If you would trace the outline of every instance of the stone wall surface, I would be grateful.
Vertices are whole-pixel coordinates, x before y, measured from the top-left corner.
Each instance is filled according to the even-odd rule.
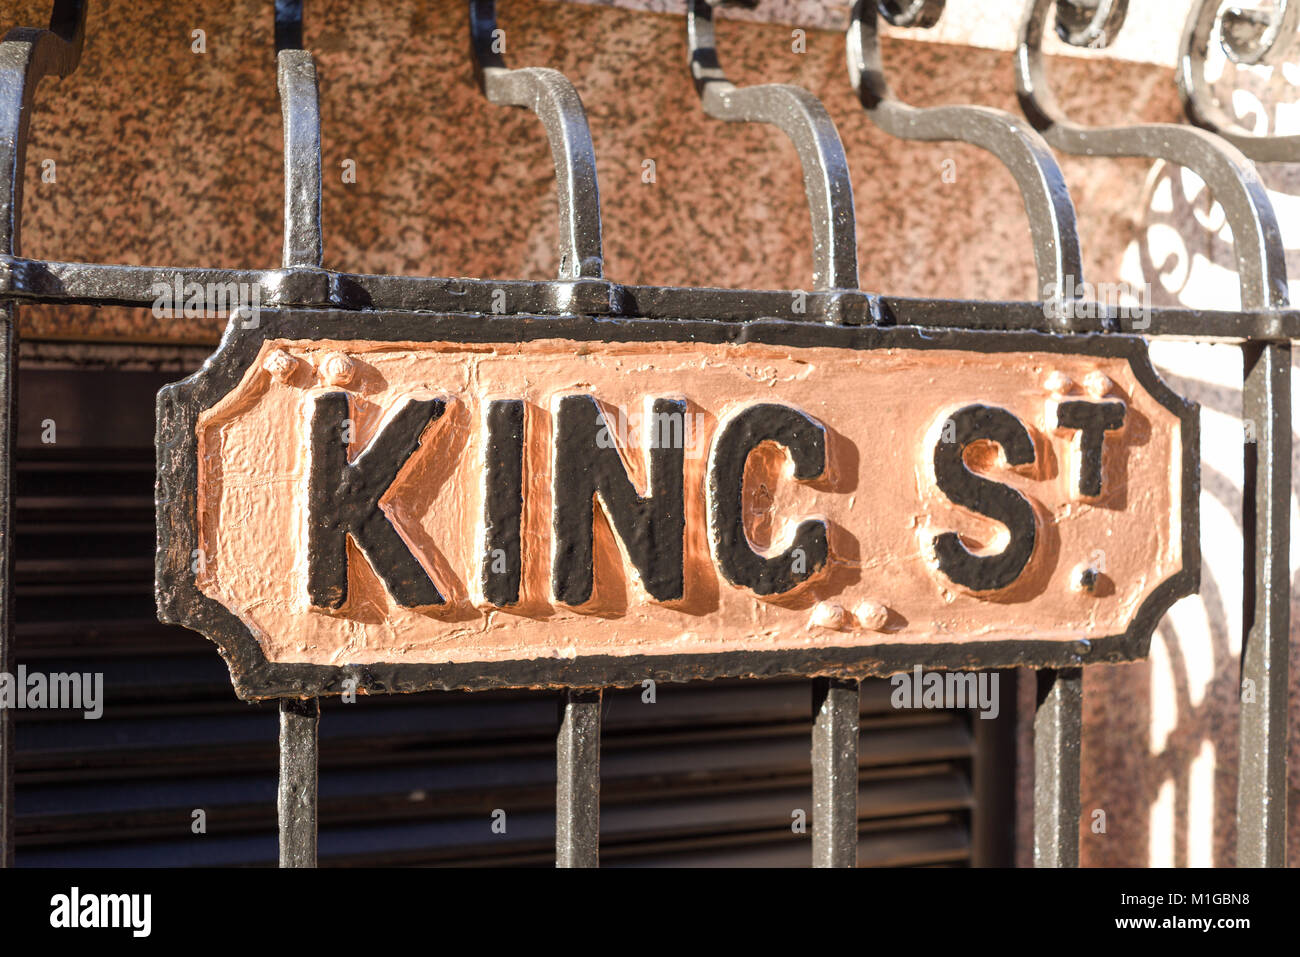
[[[269,267],[280,260],[282,159],[271,24],[261,1],[188,6],[138,2],[92,5],[84,62],[73,77],[44,83],[38,94],[27,164],[24,252],[34,257],[102,262]],[[476,87],[468,55],[463,4],[402,2],[381,5],[322,2],[311,4],[305,34],[320,76],[324,148],[326,265],[343,270],[407,274],[550,278],[557,264],[552,165],[541,126],[528,111],[487,104]],[[792,147],[771,127],[721,123],[704,115],[686,70],[683,17],[575,4],[523,0],[501,5],[510,62],[559,68],[574,82],[588,107],[600,176],[609,276],[628,282],[796,289],[811,283],[811,240],[799,166]],[[735,81],[801,83],[821,96],[839,125],[854,176],[863,287],[905,295],[1025,300],[1036,296],[1028,227],[1014,182],[997,161],[971,146],[899,142],[873,128],[849,88],[841,33],[809,31],[806,53],[793,54],[787,26],[723,21],[719,49]],[[899,93],[919,103],[972,101],[1015,110],[1010,56],[998,51],[887,41]],[[1066,171],[1081,211],[1085,255],[1094,275],[1114,275],[1136,223],[1145,166],[1137,161],[1097,164],[1067,159]],[[1063,59],[1059,87],[1086,120],[1102,121],[1094,91],[1104,88],[1143,120],[1175,118],[1178,106],[1167,72],[1146,67]],[[215,339],[219,324],[117,316],[100,320],[84,309],[26,309],[28,335]],[[55,160],[56,182],[41,182],[42,161]],[[206,54],[192,53],[194,29],[205,30]],[[20,10],[38,22],[43,4],[23,0]],[[343,183],[343,161],[356,162],[356,183]],[[645,160],[655,163],[655,183],[642,182]]]

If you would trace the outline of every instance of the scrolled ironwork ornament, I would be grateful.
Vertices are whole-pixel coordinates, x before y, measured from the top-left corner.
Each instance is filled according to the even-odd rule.
[[[1262,136],[1244,129],[1236,118],[1219,104],[1205,72],[1209,46],[1217,24],[1222,47],[1230,60],[1241,66],[1280,66],[1291,50],[1300,20],[1300,3],[1295,0],[1277,0],[1273,11],[1230,9],[1219,14],[1219,0],[1197,0],[1190,13],[1181,38],[1176,79],[1185,112],[1191,122],[1226,139],[1250,158],[1259,162],[1292,162],[1300,159],[1300,134]]]
[[[1056,291],[1081,285],[1083,274],[1074,206],[1057,161],[1040,135],[1011,114],[987,107],[963,105],[917,108],[896,98],[887,80],[880,44],[879,19],[882,15],[895,24],[934,25],[943,6],[940,0],[910,3],[907,7],[889,1],[878,5],[870,0],[856,0],[846,38],[846,51],[850,80],[872,122],[891,135],[910,140],[967,142],[988,151],[998,158],[1014,177],[1022,195],[1031,230],[1038,277],[1037,299],[1052,299]]]
[[[775,125],[789,138],[800,159],[813,229],[814,286],[819,289],[858,289],[858,272],[854,200],[846,155],[834,123],[820,100],[806,89],[789,84],[769,83],[739,88],[726,77],[717,53],[713,22],[714,0],[688,0],[687,39],[690,70],[706,114],[730,122],[757,122]],[[747,1],[728,5],[752,7],[756,4]]]

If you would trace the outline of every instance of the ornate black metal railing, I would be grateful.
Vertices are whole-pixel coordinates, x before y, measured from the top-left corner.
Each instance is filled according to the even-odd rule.
[[[1238,864],[1280,866],[1285,852],[1285,761],[1289,609],[1290,341],[1300,337],[1300,312],[1287,306],[1285,266],[1275,216],[1250,160],[1290,161],[1293,137],[1251,138],[1213,105],[1201,73],[1216,6],[1200,2],[1185,33],[1179,84],[1195,127],[1160,125],[1093,129],[1070,122],[1049,93],[1040,43],[1054,0],[1029,0],[1020,28],[1016,67],[1019,96],[1028,122],[981,106],[913,108],[891,94],[879,45],[878,16],[901,26],[929,27],[942,11],[942,0],[857,0],[847,36],[850,77],[870,118],[888,134],[913,139],[966,141],[991,152],[1012,172],[1020,189],[1032,231],[1039,287],[1030,301],[1005,303],[918,300],[859,290],[852,192],[843,148],[827,110],[808,91],[776,83],[741,89],[727,80],[714,47],[711,3],[687,0],[689,64],[706,112],[720,119],[771,123],[792,139],[801,160],[814,235],[814,289],[797,299],[788,291],[650,287],[618,283],[604,276],[595,157],[582,103],[570,81],[553,69],[508,69],[500,52],[493,0],[469,0],[470,33],[482,90],[492,103],[530,107],[545,126],[556,171],[560,229],[559,278],[542,282],[351,274],[322,268],[321,135],[314,59],[302,48],[301,2],[275,2],[278,80],[284,125],[285,209],[283,263],[276,269],[180,269],[30,260],[20,256],[19,234],[25,150],[35,88],[43,76],[69,74],[80,59],[86,13],[84,0],[56,0],[49,30],[15,29],[0,44],[0,407],[0,672],[11,670],[13,385],[17,307],[28,302],[152,305],[157,282],[257,284],[265,309],[383,310],[393,312],[492,312],[503,290],[510,314],[707,319],[731,324],[775,319],[793,322],[1039,332],[1064,336],[1125,331],[1241,344],[1245,358],[1245,416],[1257,424],[1256,442],[1246,441],[1244,675],[1259,689],[1255,704],[1242,704]],[[1156,307],[1132,330],[1113,308],[1053,309],[1062,291],[1082,284],[1074,205],[1052,149],[1083,155],[1156,157],[1190,168],[1204,179],[1227,213],[1236,249],[1243,307],[1239,312]],[[1035,725],[1035,862],[1040,866],[1074,866],[1078,860],[1082,672],[1088,649],[1080,646],[1075,667],[1040,671]],[[858,683],[847,676],[813,681],[814,862],[821,866],[852,866],[856,847]],[[561,694],[557,732],[557,864],[576,867],[598,864],[601,689],[576,687]],[[289,698],[281,700],[280,856],[282,867],[315,865],[319,702]],[[1234,12],[1220,28],[1235,57],[1277,57],[1294,30],[1295,3],[1278,7],[1277,20]],[[1100,46],[1123,24],[1124,0],[1064,0],[1055,8],[1055,30],[1067,43]],[[0,863],[12,863],[13,748],[10,715],[0,710]]]

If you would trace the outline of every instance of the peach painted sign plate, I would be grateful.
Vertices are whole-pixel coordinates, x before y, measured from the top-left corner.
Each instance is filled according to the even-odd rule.
[[[1197,583],[1197,410],[1158,380],[1140,338],[765,323],[303,312],[263,313],[257,330],[233,328],[202,372],[159,393],[157,595],[161,618],[200,630],[218,643],[243,698],[452,688],[598,686],[725,676],[886,674],[921,664],[927,668],[1058,667],[1144,657],[1155,621]]]

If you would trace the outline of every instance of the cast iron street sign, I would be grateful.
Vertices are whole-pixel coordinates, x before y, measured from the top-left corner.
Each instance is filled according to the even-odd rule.
[[[200,630],[220,645],[241,697],[517,686],[599,686],[734,675],[876,675],[913,667],[1064,667],[1144,656],[1154,624],[1174,600],[1195,590],[1197,566],[1197,411],[1159,381],[1138,337],[835,326],[785,320],[754,323],[300,311],[263,314],[256,330],[235,323],[204,370],[159,394],[158,601],[164,619]]]

